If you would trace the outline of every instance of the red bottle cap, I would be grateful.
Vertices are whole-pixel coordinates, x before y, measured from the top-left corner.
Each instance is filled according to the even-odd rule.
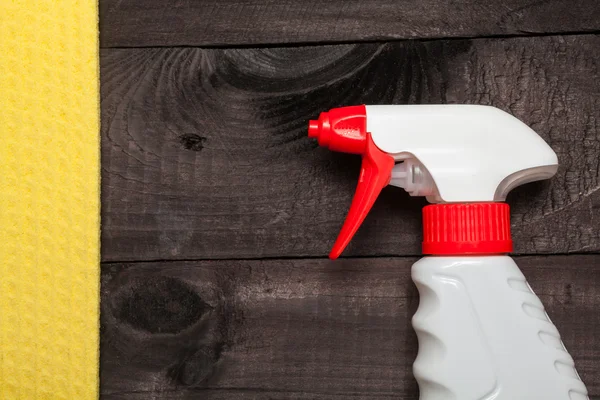
[[[510,232],[510,220],[509,207],[507,203],[469,203],[467,204],[439,204],[429,205],[423,208],[423,227],[424,231],[422,248],[424,254],[440,255],[491,254],[500,254],[512,252],[513,247]]]

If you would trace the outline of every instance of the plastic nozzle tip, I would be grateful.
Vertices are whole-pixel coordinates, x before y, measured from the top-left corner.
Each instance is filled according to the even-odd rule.
[[[311,138],[318,138],[320,133],[319,125],[319,121],[317,120],[310,120],[309,123],[308,132],[308,136]]]

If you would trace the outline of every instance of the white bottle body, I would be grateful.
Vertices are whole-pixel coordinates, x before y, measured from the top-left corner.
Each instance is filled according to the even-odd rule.
[[[412,276],[420,295],[420,306],[412,319],[419,341],[419,353],[413,368],[421,393],[420,400],[588,400],[586,388],[576,372],[573,360],[563,345],[557,330],[544,310],[543,305],[527,283],[525,277],[509,256],[462,256],[458,257],[425,257],[413,265]]]

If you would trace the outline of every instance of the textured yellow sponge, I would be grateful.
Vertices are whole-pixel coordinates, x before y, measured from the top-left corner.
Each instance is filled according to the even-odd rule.
[[[99,108],[97,1],[75,0],[0,0],[0,399],[93,399],[98,397],[99,265]]]

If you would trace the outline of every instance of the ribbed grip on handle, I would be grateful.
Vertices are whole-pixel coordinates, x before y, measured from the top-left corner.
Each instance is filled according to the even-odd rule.
[[[441,255],[478,254],[500,254],[512,252],[512,242],[510,234],[510,211],[507,203],[468,203],[466,204],[433,204],[423,208],[423,253]]]
[[[413,369],[420,388],[420,400],[588,400],[586,388],[576,372],[573,360],[565,348],[555,327],[546,313],[543,306],[512,259],[506,256],[426,257],[413,266],[412,275],[420,295],[420,306],[413,318],[413,326],[419,339],[419,352]]]

